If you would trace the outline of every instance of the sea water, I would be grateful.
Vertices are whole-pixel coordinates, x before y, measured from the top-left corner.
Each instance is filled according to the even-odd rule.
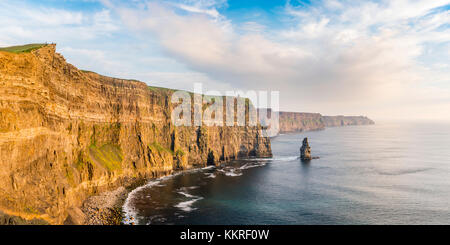
[[[146,224],[450,224],[450,124],[440,123],[380,123],[370,126],[354,126],[331,128],[321,131],[281,135],[272,139],[273,159],[245,159],[231,162],[221,167],[211,167],[188,171],[172,176],[154,180],[132,192],[124,205],[125,223]],[[299,148],[304,137],[308,137],[313,155],[321,158],[308,163],[302,163],[299,159]]]

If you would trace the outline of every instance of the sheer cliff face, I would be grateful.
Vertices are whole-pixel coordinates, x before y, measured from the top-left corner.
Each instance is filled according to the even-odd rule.
[[[287,112],[279,112],[280,133],[299,132],[317,130],[321,130],[327,127],[345,126],[358,125],[370,125],[375,123],[372,120],[366,117],[362,116],[323,116],[318,113],[309,113]]]
[[[175,170],[215,164],[242,156],[271,156],[270,140],[262,136],[258,127],[174,127],[170,120],[172,109],[170,102],[171,90],[151,88],[140,82],[116,79],[81,71],[66,62],[62,56],[56,53],[53,44],[30,53],[18,54],[0,52],[0,211],[28,219],[42,219],[53,224],[62,224],[69,213],[91,194],[141,179],[169,174]]]
[[[318,113],[309,113],[287,112],[279,112],[279,117],[280,133],[295,132],[309,131],[316,130],[320,130],[325,128],[325,126],[322,119],[322,115]]]

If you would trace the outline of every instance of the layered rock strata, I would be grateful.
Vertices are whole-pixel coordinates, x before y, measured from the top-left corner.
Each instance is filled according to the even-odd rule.
[[[40,220],[53,224],[62,224],[66,221],[75,219],[83,201],[92,195],[140,180],[170,174],[174,171],[220,163],[240,157],[256,156],[263,157],[271,155],[270,140],[261,134],[260,127],[240,126],[226,127],[214,126],[208,127],[174,126],[171,120],[173,106],[170,100],[173,90],[151,87],[142,82],[112,78],[82,71],[67,63],[61,55],[55,52],[55,45],[49,45],[29,53],[15,54],[0,51],[0,212],[27,220]]]

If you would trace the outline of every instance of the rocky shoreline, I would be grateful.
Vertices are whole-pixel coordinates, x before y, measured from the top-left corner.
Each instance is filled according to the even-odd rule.
[[[142,179],[133,181],[132,184],[128,184],[124,186],[120,186],[113,190],[105,191],[95,195],[91,196],[84,201],[81,207],[77,210],[72,210],[64,224],[73,225],[122,225],[123,217],[124,219],[122,208],[130,192],[131,192],[138,187],[143,185],[153,178],[148,179]],[[163,175],[157,178],[164,176]]]
[[[87,199],[83,204],[81,210],[85,217],[83,224],[86,225],[120,225],[122,221],[122,206],[126,199],[129,192],[124,187],[120,187],[113,191],[105,192],[97,196],[93,196]]]
[[[104,191],[96,195],[91,196],[84,201],[80,209],[78,209],[78,215],[71,212],[68,218],[64,224],[73,225],[123,225],[124,213],[122,208],[130,193],[137,188],[144,185],[150,181],[153,180],[168,176],[176,175],[178,173],[188,171],[186,170],[178,170],[171,173],[162,174],[156,177],[151,178],[137,179],[129,182],[123,186],[120,186],[113,190]],[[195,169],[202,169],[200,168],[192,168]]]

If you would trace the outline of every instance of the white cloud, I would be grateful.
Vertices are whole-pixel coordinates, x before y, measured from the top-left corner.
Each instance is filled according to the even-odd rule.
[[[152,86],[164,87],[169,88],[174,88],[189,91],[194,91],[193,83],[202,83],[204,91],[208,90],[231,91],[233,90],[233,87],[228,84],[221,82],[216,81],[210,78],[203,73],[193,72],[145,72],[138,75],[149,84]]]
[[[214,8],[210,9],[205,9],[199,8],[195,6],[191,6],[183,4],[174,4],[174,6],[175,6],[186,11],[194,13],[199,13],[206,14],[210,16],[215,18],[219,18],[220,16],[219,12],[215,9]]]
[[[30,5],[24,2],[16,1],[2,1],[0,4],[0,42],[6,45],[14,45],[19,43],[40,42],[65,42],[71,40],[90,40],[104,36],[108,36],[112,33],[120,29],[120,23],[112,18],[110,11],[106,9],[93,12],[85,12]],[[15,10],[20,9],[20,11]]]
[[[91,12],[30,6],[18,1],[0,1],[0,45],[10,45],[40,41],[55,41],[59,43],[60,51],[79,67],[110,75],[147,81],[152,85],[164,86],[189,90],[194,82],[201,82],[215,90],[244,89],[272,89],[281,91],[281,109],[296,111],[314,111],[329,114],[367,114],[374,117],[437,117],[450,102],[450,72],[448,68],[450,57],[449,11],[439,7],[450,2],[441,0],[429,1],[404,0],[371,2],[326,0],[307,6],[294,7],[286,4],[282,27],[267,26],[253,20],[241,23],[228,19],[220,11],[227,6],[226,0],[192,0],[150,1],[142,0],[123,3],[112,0],[101,0],[105,9]]]
[[[93,15],[92,20],[92,26],[94,30],[100,31],[103,33],[108,33],[116,31],[120,29],[117,23],[115,23],[111,16],[110,10],[103,10],[98,12],[97,12]]]
[[[395,116],[386,114],[385,106],[397,103],[397,113],[418,95],[423,103],[434,103],[431,99],[433,95],[420,93],[424,88],[430,88],[427,83],[445,79],[449,75],[432,69],[419,61],[424,52],[424,43],[448,42],[450,38],[448,33],[437,29],[442,25],[448,23],[449,11],[439,11],[433,10],[449,1],[410,1],[403,0],[379,2],[327,1],[321,6],[300,9],[287,5],[286,13],[293,17],[292,28],[259,32],[236,33],[233,26],[224,27],[223,23],[231,23],[226,19],[217,20],[216,15],[194,10],[192,14],[179,14],[172,8],[166,5],[152,2],[144,9],[131,9],[121,10],[121,19],[134,29],[139,22],[140,31],[144,31],[157,38],[168,54],[192,69],[239,88],[256,89],[281,89],[282,108],[292,110],[320,111],[326,113],[339,113],[364,114],[370,107],[374,116]],[[428,81],[432,72],[434,81]]]
[[[242,30],[249,33],[259,33],[263,32],[266,28],[267,27],[254,21],[249,21],[244,23],[243,23],[240,28]]]
[[[58,47],[58,52],[63,53],[66,57],[70,57],[71,60],[84,60],[83,64],[79,64],[78,68],[82,69],[86,69],[90,70],[90,67],[101,67],[101,70],[95,70],[94,72],[112,71],[112,73],[122,70],[121,69],[124,65],[119,61],[111,59],[106,52],[101,50],[93,49],[74,48],[66,46]]]

